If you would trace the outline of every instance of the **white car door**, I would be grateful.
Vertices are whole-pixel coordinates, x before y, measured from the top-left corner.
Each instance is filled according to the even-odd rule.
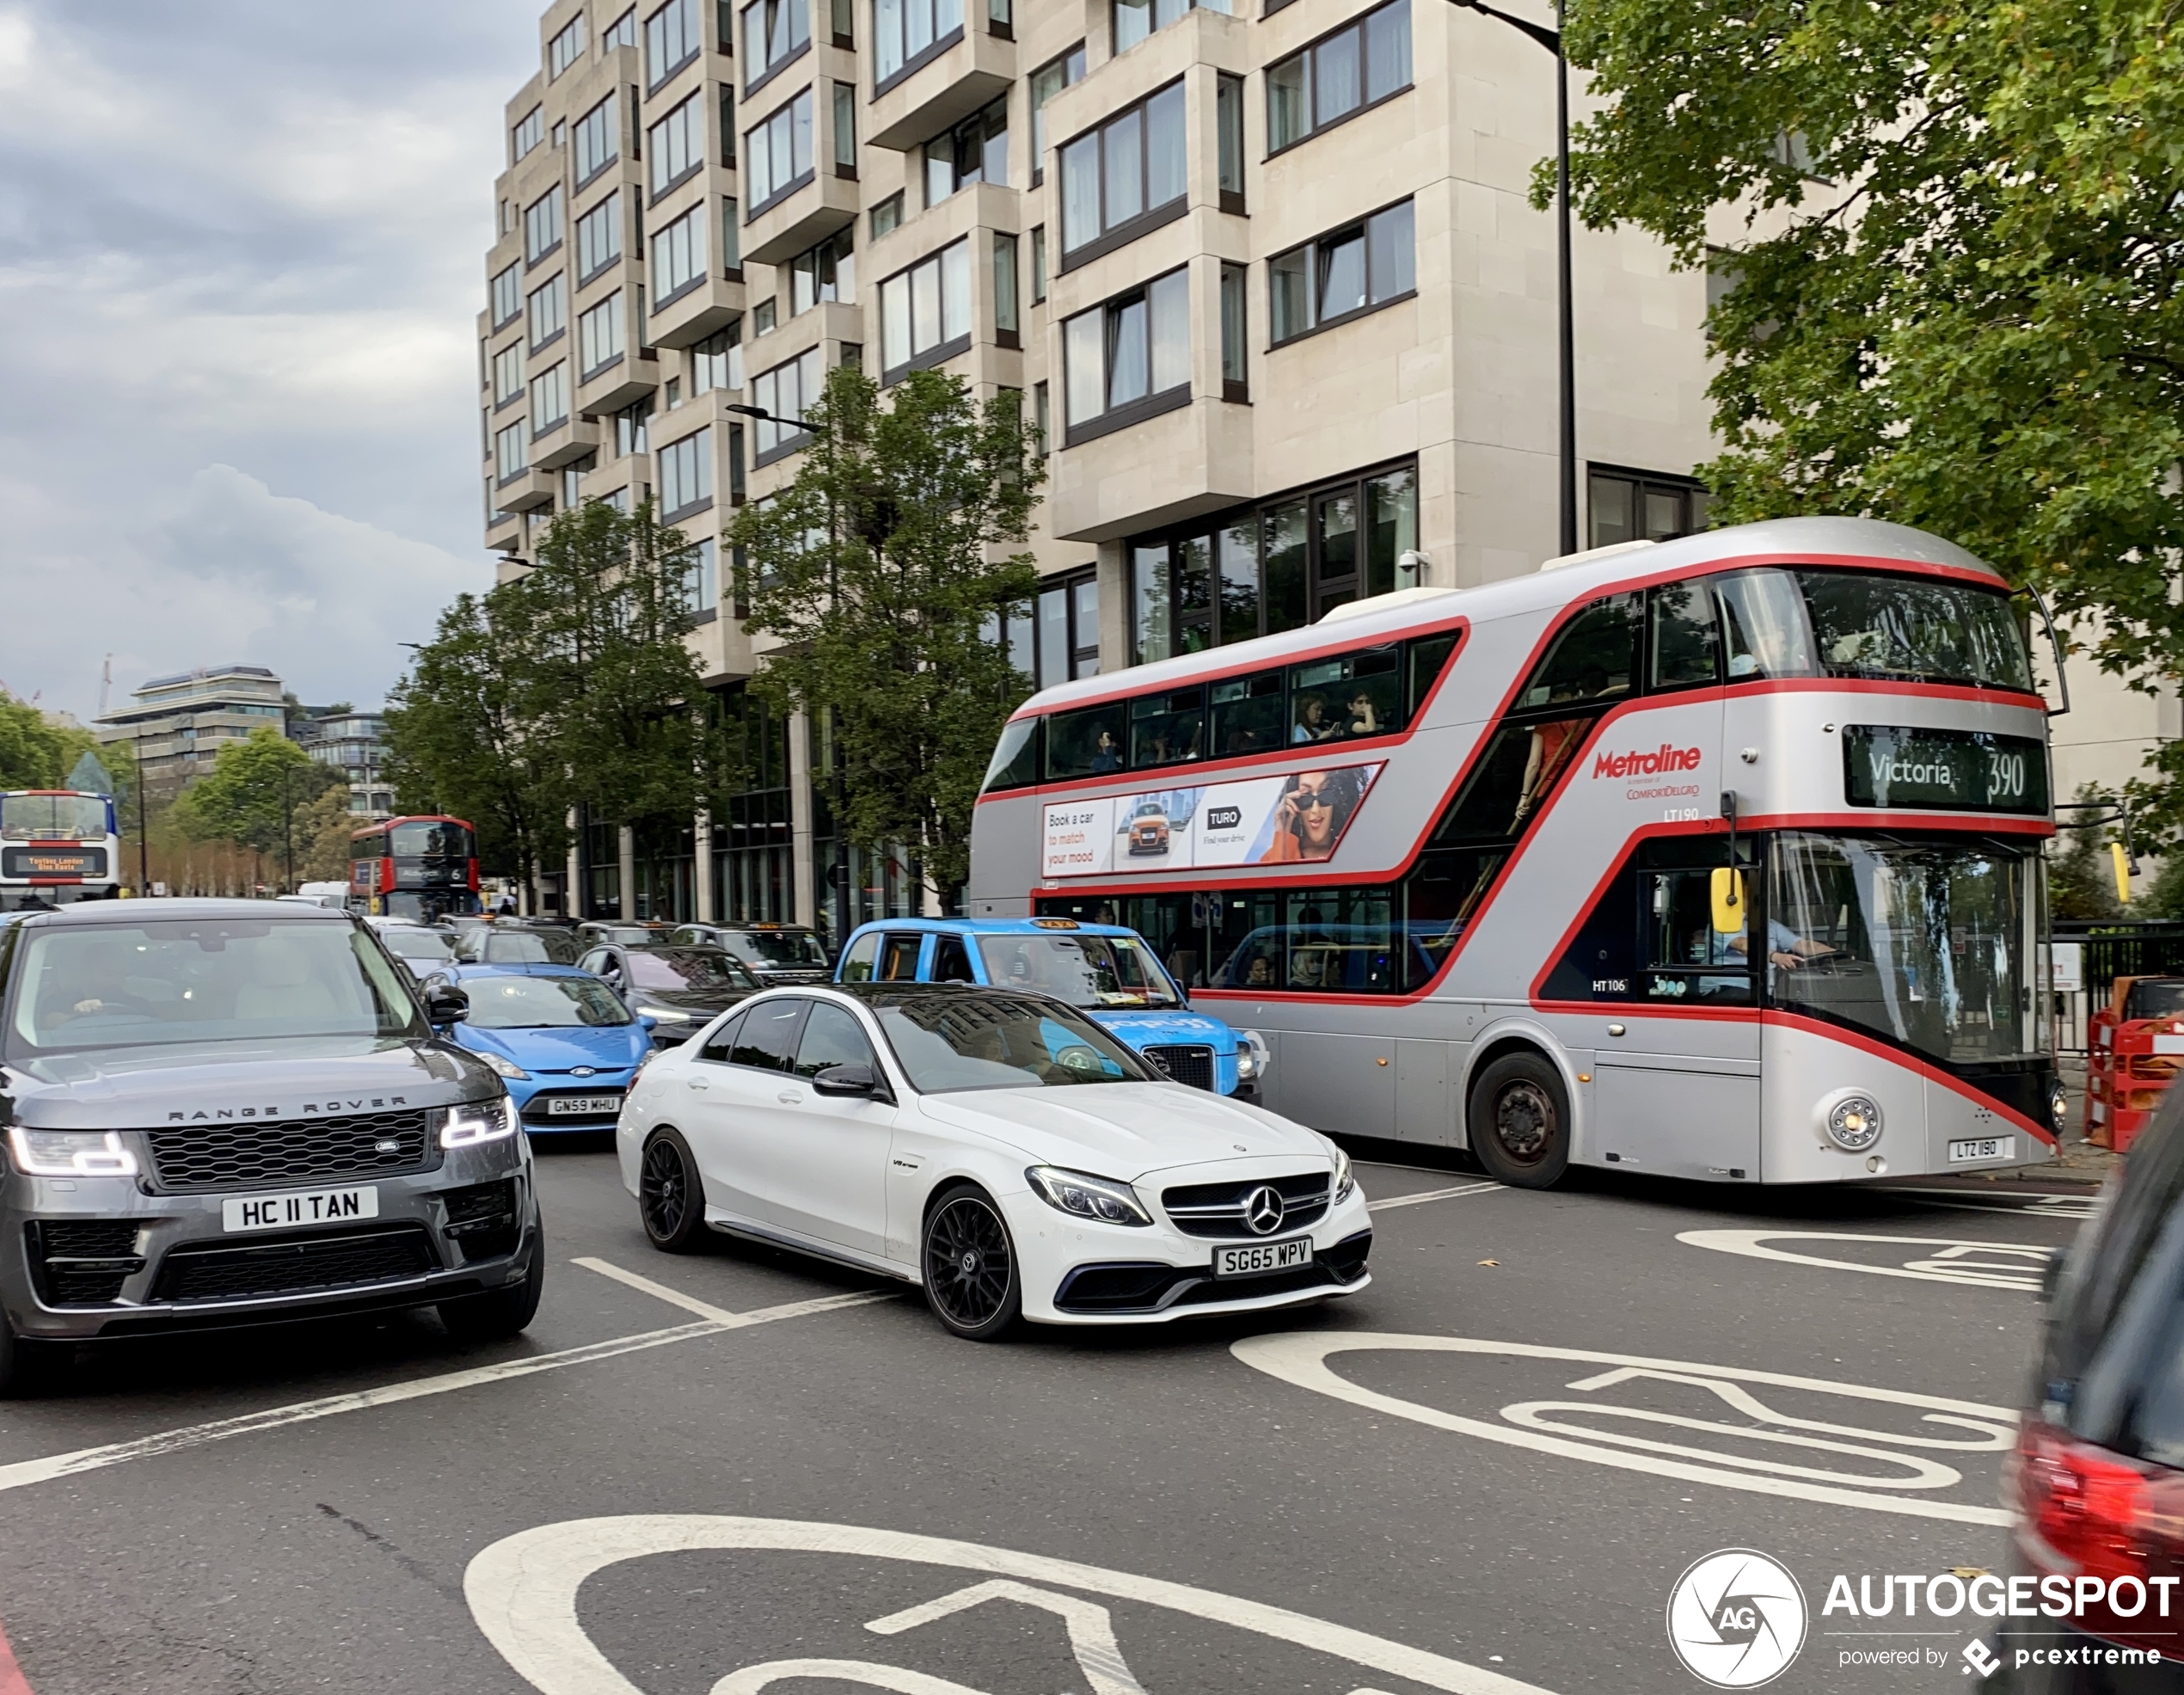
[[[861,1255],[884,1258],[886,1251],[886,1174],[897,1109],[885,1102],[861,1097],[821,1096],[812,1082],[820,1072],[844,1064],[866,1066],[875,1078],[885,1074],[857,1015],[835,1002],[813,1001],[801,1031],[793,1070],[777,1093],[785,1109],[773,1121],[777,1141],[765,1161],[778,1186],[768,1197],[782,1227]]]
[[[689,1103],[685,1131],[702,1177],[709,1202],[745,1221],[765,1224],[779,1222],[771,1196],[780,1183],[773,1158],[782,1137],[776,1121],[787,1109],[782,1097],[796,1083],[790,1071],[807,1003],[800,998],[763,1000],[723,1026],[684,1069],[683,1086]]]

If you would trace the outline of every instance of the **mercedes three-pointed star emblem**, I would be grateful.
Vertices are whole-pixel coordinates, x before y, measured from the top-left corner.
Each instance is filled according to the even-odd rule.
[[[1285,1207],[1283,1198],[1273,1186],[1261,1186],[1251,1192],[1244,1201],[1244,1218],[1248,1226],[1255,1234],[1267,1235],[1279,1228],[1284,1218]]]

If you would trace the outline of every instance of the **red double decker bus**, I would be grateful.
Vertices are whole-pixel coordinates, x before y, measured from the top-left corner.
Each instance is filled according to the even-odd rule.
[[[370,913],[431,924],[449,916],[475,914],[482,911],[475,832],[467,821],[444,815],[413,815],[391,818],[354,832],[350,885],[352,898],[365,903]]]

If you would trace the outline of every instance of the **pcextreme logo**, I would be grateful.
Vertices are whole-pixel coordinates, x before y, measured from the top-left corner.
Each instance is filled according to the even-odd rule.
[[[1801,1588],[1788,1569],[1768,1555],[1747,1549],[1728,1549],[1704,1557],[1685,1570],[1672,1589],[1666,1615],[1671,1647],[1685,1668],[1705,1683],[1724,1689],[1752,1689],[1772,1680],[1789,1667],[1804,1644],[1808,1612]]]
[[[1652,752],[1598,752],[1592,774],[1593,778],[1623,778],[1697,771],[1702,758],[1699,747],[1678,748],[1666,742]]]

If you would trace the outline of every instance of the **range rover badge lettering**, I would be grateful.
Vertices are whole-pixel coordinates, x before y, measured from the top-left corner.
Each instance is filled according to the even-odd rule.
[[[1285,1213],[1284,1201],[1279,1192],[1271,1186],[1261,1186],[1252,1191],[1246,1198],[1244,1208],[1245,1221],[1255,1233],[1264,1235],[1270,1233],[1279,1227]]]

